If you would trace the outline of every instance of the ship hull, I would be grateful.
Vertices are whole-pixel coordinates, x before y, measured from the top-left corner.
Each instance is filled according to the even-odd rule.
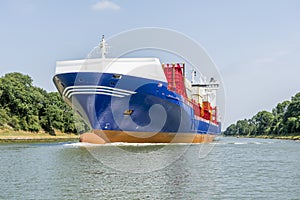
[[[168,90],[168,86],[166,82],[125,75],[118,75],[110,73],[80,72],[57,74],[54,78],[54,82],[56,86],[66,102],[75,109],[75,111],[81,115],[90,126],[94,135],[95,134],[105,142],[131,142],[142,143],[140,142],[163,143],[175,142],[182,143],[191,143],[210,142],[216,134],[219,134],[221,130],[220,124],[215,124],[194,115],[193,107],[179,95],[176,93]],[[83,142],[100,143],[102,142],[93,142],[93,139],[87,139],[92,135],[83,134],[81,138]]]

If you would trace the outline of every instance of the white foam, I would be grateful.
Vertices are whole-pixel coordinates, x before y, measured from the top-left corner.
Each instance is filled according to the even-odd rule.
[[[266,144],[272,144],[275,142],[217,142],[213,144],[220,145],[242,145],[255,144],[259,145]]]
[[[85,147],[102,146],[136,146],[159,146],[172,145],[176,146],[181,145],[198,145],[194,143],[193,144],[187,143],[133,143],[117,142],[113,143],[99,144],[94,144],[82,142],[78,142],[76,143],[71,143],[65,144],[62,146],[73,147]]]
[[[76,142],[78,143],[73,143],[63,144],[63,146],[72,147],[81,147],[96,146],[101,146],[98,144],[94,144],[82,142]]]

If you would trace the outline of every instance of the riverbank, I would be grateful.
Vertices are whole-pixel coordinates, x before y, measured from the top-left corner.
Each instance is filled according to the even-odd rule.
[[[234,137],[249,138],[255,138],[270,139],[276,139],[291,140],[295,140],[300,141],[300,135],[289,136],[285,136],[269,135],[260,135],[256,136],[236,136]]]
[[[15,142],[54,142],[73,141],[79,141],[79,135],[74,134],[70,134],[58,132],[55,132],[55,135],[49,135],[48,133],[42,132],[35,133],[31,132],[22,131],[2,130],[0,130],[0,143]]]
[[[256,138],[272,139],[277,139],[292,140],[300,140],[300,135],[296,136],[278,136],[266,135],[262,135],[260,136],[256,136]]]

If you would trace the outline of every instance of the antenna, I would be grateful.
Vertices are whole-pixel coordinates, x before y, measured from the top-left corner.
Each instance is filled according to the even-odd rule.
[[[191,83],[195,83],[196,74],[196,70],[194,69],[192,69],[192,79]]]
[[[103,59],[106,57],[107,49],[106,43],[104,37],[104,35],[102,35],[101,44],[100,42],[101,55]]]

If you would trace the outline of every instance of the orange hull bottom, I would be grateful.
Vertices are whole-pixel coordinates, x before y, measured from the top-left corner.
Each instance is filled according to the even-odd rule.
[[[85,133],[80,136],[80,142],[84,142],[96,144],[102,144],[116,142],[139,143],[208,143],[213,141],[216,135],[204,134],[182,133],[169,133],[161,132],[157,133],[147,132],[131,132],[100,130],[95,130],[89,133]]]

